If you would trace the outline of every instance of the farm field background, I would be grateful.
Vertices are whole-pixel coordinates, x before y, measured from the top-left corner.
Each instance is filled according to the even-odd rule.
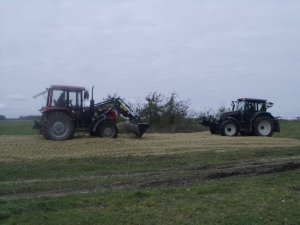
[[[141,141],[123,133],[116,139],[101,139],[78,134],[74,139],[62,142],[45,141],[37,132],[31,129],[32,121],[17,121],[0,121],[0,224],[7,224],[299,224],[300,218],[299,210],[300,206],[300,123],[295,121],[281,121],[281,133],[276,134],[271,138],[238,136],[233,138],[211,135],[207,132],[170,134],[146,133]]]

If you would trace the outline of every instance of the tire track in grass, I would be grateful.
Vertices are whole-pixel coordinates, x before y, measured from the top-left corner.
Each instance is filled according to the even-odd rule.
[[[0,200],[6,200],[41,197],[55,197],[73,194],[85,193],[102,192],[114,190],[123,190],[156,187],[174,187],[197,184],[202,181],[214,179],[222,179],[234,176],[251,176],[255,175],[275,173],[293,170],[298,170],[300,167],[300,156],[293,156],[291,157],[286,157],[270,159],[247,160],[239,161],[233,161],[220,164],[215,164],[203,167],[187,167],[172,169],[165,169],[153,171],[116,174],[101,176],[77,176],[47,179],[16,180],[12,181],[1,181],[0,185],[10,185],[29,184],[36,188],[26,192],[26,190],[13,191],[0,195]],[[48,182],[62,184],[59,189],[51,187],[49,190],[39,190],[37,186]],[[89,182],[92,182],[91,188],[80,187],[75,185],[71,188],[68,186],[64,187],[64,182],[72,182],[73,180],[82,184]],[[93,182],[101,180],[101,183],[93,183]]]

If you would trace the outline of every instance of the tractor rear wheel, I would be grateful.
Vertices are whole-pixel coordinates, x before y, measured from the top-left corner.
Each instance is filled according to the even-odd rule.
[[[118,134],[118,130],[114,122],[110,121],[104,121],[97,129],[96,134],[97,136],[105,138],[116,138]]]
[[[46,124],[47,118],[46,120],[46,115],[43,115],[41,121],[41,125],[40,132],[44,137],[44,138],[48,140],[49,138],[46,131]]]
[[[75,125],[69,115],[63,112],[54,112],[47,116],[47,121],[45,121],[44,128],[44,136],[45,136],[49,139],[57,141],[62,141],[68,139],[70,139],[74,134],[75,129]]]
[[[267,116],[261,116],[257,118],[254,123],[254,131],[255,135],[260,136],[267,136],[271,137],[273,135],[274,129],[274,124],[271,118]]]
[[[221,125],[220,129],[222,137],[223,136],[237,136],[239,132],[238,126],[236,122],[228,120],[226,121],[224,121]]]

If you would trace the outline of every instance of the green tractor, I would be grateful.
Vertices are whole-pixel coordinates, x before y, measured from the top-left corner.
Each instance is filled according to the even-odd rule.
[[[280,132],[279,121],[266,110],[274,105],[272,103],[262,99],[245,98],[241,98],[236,101],[232,101],[232,111],[227,112],[219,113],[215,116],[204,117],[200,117],[200,123],[204,126],[209,127],[210,132],[213,134],[220,134],[223,136],[237,136],[238,134],[245,135],[267,136],[271,137],[274,132]]]

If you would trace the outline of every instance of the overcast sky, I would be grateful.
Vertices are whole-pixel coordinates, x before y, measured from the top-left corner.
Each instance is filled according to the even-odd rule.
[[[198,111],[230,104],[232,100],[242,97],[264,98],[275,103],[271,111],[276,116],[292,118],[300,115],[300,0],[293,0],[138,0],[0,0],[0,113],[8,117],[17,117],[24,115],[39,114],[38,110],[44,103],[44,98],[35,99],[31,97],[53,84],[79,85],[89,88],[95,84],[95,100],[99,101],[110,93],[116,93],[130,101],[143,98],[151,92],[156,91],[168,96],[175,91],[182,100],[190,100],[191,108]]]

